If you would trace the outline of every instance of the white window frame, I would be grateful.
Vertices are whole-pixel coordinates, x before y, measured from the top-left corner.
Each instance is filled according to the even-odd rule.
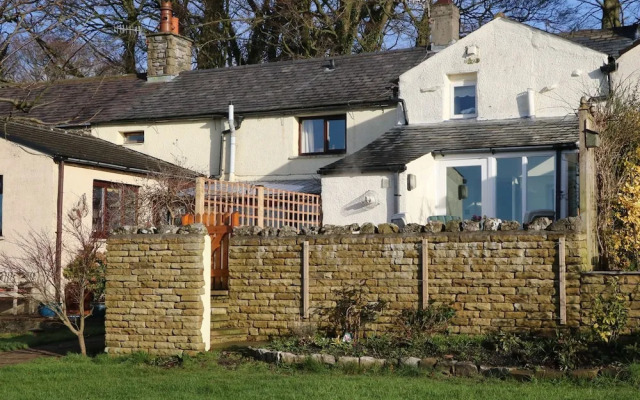
[[[450,84],[450,99],[449,103],[450,111],[450,119],[472,119],[478,117],[478,95],[477,76],[474,74],[464,74],[466,75],[454,76],[449,76]],[[469,87],[473,86],[475,90],[475,114],[455,114],[455,88],[462,87]]]
[[[482,214],[491,217],[496,216],[496,190],[497,158],[521,158],[522,162],[523,183],[521,188],[522,192],[521,218],[522,222],[527,212],[527,170],[529,157],[554,157],[554,171],[553,180],[557,183],[557,153],[553,151],[543,151],[539,152],[507,152],[495,154],[487,153],[478,154],[471,157],[463,155],[450,155],[436,158],[437,164],[436,172],[438,185],[436,206],[434,215],[446,215],[447,178],[446,169],[450,167],[481,166],[482,186]],[[566,194],[568,187],[568,170],[565,163],[561,165],[563,178],[560,190]],[[561,210],[556,210],[557,203],[554,199],[553,207],[558,219],[566,217],[566,205],[561,201]],[[557,186],[553,197],[557,199]],[[565,154],[563,151],[561,158]]]

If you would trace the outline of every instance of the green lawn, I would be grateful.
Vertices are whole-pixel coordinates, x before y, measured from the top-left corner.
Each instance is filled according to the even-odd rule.
[[[599,382],[582,384],[538,382],[523,383],[491,380],[435,379],[406,371],[382,372],[352,375],[337,370],[312,372],[291,370],[253,362],[219,364],[213,354],[204,359],[188,360],[181,366],[171,368],[142,364],[137,360],[110,359],[102,355],[94,360],[71,356],[60,359],[44,359],[29,363],[0,369],[0,399],[50,399],[67,398],[90,399],[232,399],[236,400],[255,399],[444,399],[580,399],[639,399],[638,388],[626,383]]]

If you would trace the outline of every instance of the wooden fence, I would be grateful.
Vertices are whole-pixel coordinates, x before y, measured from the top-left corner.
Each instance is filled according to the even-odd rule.
[[[321,207],[321,197],[318,195],[267,188],[262,186],[244,183],[221,181],[198,178],[196,182],[196,220],[200,221],[205,216],[217,220],[216,215],[229,215],[233,213],[238,213],[238,222],[240,226],[252,226],[280,228],[286,225],[299,229],[305,227],[320,227],[322,222]]]

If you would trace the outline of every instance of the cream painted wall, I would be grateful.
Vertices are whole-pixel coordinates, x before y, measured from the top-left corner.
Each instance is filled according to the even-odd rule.
[[[12,256],[20,254],[15,242],[19,240],[20,235],[27,235],[31,229],[37,232],[46,230],[53,236],[55,232],[56,208],[56,194],[55,189],[57,181],[56,166],[51,158],[31,149],[22,147],[5,140],[0,140],[0,174],[3,178],[2,227],[2,237],[0,241],[0,251]]]
[[[614,85],[632,88],[640,87],[640,44],[625,53],[617,60],[618,64],[618,70],[613,75]]]
[[[404,175],[413,174],[416,176],[417,185],[414,190],[405,192],[406,199],[404,203],[407,216],[407,222],[424,224],[428,217],[435,214],[435,208],[437,204],[437,189],[436,162],[430,153],[411,162],[407,165],[407,169]]]
[[[236,164],[235,169],[237,181],[252,181],[262,179],[282,180],[289,179],[303,179],[317,176],[316,173],[319,168],[338,160],[345,155],[323,155],[299,156],[299,128],[298,117],[309,117],[315,114],[303,114],[296,116],[249,118],[245,119],[241,127],[236,134]],[[394,126],[397,121],[396,107],[372,110],[356,110],[346,112],[347,132],[347,155],[355,152],[374,140]],[[319,115],[339,115],[344,113],[336,113],[328,114],[324,113]]]
[[[536,116],[541,117],[563,116],[573,112],[578,106],[580,97],[586,93],[592,95],[604,90],[601,86],[605,80],[599,69],[607,60],[606,55],[558,37],[503,18],[498,18],[400,76],[400,93],[407,103],[409,120],[412,124],[439,122],[450,118],[450,92],[449,77],[461,74],[477,74],[477,96],[478,118],[483,120],[517,118],[525,116],[527,106],[526,93],[528,88],[535,89]],[[477,46],[477,55],[467,56],[467,47]],[[571,76],[574,71],[580,76]]]
[[[217,175],[219,163],[221,127],[221,120],[205,119],[197,121],[178,120],[171,122],[154,122],[134,124],[112,125],[94,125],[91,130],[93,135],[100,138],[161,159],[173,163],[177,163],[183,166],[208,175]],[[144,144],[124,144],[123,132],[140,131],[145,131]]]
[[[395,176],[393,173],[359,174],[354,176],[338,175],[322,176],[322,195],[323,223],[341,225],[353,223],[360,223],[371,222],[376,224],[388,222],[394,214],[394,182]],[[379,201],[377,205],[368,205],[364,202],[365,194],[370,191],[374,193],[375,199]],[[387,188],[382,188],[383,179],[387,182]]]

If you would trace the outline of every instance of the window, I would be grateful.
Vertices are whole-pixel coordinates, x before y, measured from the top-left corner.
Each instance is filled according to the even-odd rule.
[[[0,175],[0,236],[2,236],[3,210],[3,177],[4,176]]]
[[[475,75],[465,75],[451,78],[451,96],[452,100],[451,105],[451,114],[452,118],[472,118],[477,116],[477,104],[476,87],[477,87]]]
[[[299,153],[304,154],[344,153],[346,150],[346,120],[345,116],[332,116],[334,117],[306,118],[300,120],[300,130]]]
[[[140,144],[144,143],[144,131],[134,131],[132,132],[125,132],[123,133],[124,139],[124,143],[127,144]]]
[[[138,187],[134,186],[101,181],[94,181],[93,186],[92,217],[93,231],[99,234],[106,234],[112,229],[125,225],[136,225],[138,214]]]
[[[515,220],[521,222],[529,222],[535,215],[553,215],[557,218],[576,215],[577,206],[575,182],[577,178],[575,165],[564,163],[558,178],[556,154],[532,153],[515,156],[506,153],[471,159],[446,157],[438,161],[440,173],[441,198],[435,214],[460,219],[478,219],[485,215],[505,220]],[[562,154],[562,158],[575,159],[575,154]]]

